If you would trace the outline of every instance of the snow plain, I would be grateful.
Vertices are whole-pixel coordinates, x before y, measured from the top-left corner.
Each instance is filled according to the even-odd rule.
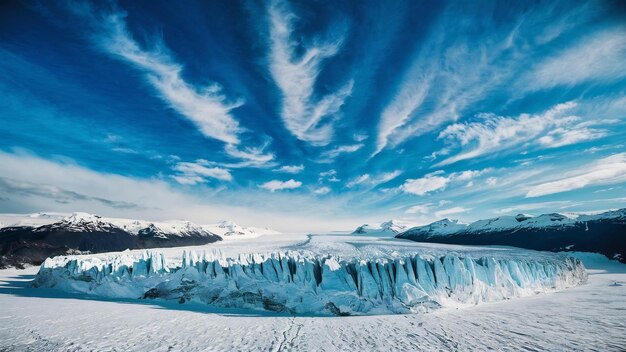
[[[444,308],[425,314],[384,315],[340,317],[296,317],[277,313],[217,308],[191,302],[183,304],[165,301],[126,299],[110,299],[66,292],[53,289],[27,287],[39,268],[0,271],[0,351],[75,351],[98,350],[164,351],[297,350],[309,351],[384,350],[578,350],[619,351],[626,348],[626,265],[614,263],[595,255],[583,254],[582,258],[590,274],[587,284],[565,290],[516,299],[461,308]],[[520,250],[502,247],[471,247],[422,244],[402,240],[343,236],[306,236],[274,235],[261,237],[248,241],[224,241],[207,247],[220,249],[225,255],[234,256],[240,253],[272,252],[297,248],[301,250],[329,251],[342,256],[361,255],[391,255],[420,249],[433,253],[447,252],[488,254],[512,256],[550,256],[554,254]],[[164,250],[168,257],[175,258],[182,253],[181,247]],[[115,254],[100,254],[104,257]],[[188,248],[198,251],[202,248]]]

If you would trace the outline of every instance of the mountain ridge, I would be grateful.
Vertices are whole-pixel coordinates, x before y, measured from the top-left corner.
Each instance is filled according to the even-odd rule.
[[[596,252],[601,253],[611,258],[626,262],[626,208],[596,214],[568,214],[552,213],[535,216],[520,214],[513,216],[504,216],[476,221],[469,224],[462,224],[455,220],[443,219],[427,225],[413,227],[395,236],[396,238],[424,242],[467,245],[502,245],[539,250],[558,251],[573,251]]]

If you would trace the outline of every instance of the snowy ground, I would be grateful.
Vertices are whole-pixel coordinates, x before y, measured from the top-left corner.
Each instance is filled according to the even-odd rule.
[[[444,309],[427,314],[346,317],[294,317],[247,311],[222,311],[202,305],[130,300],[121,302],[65,293],[55,290],[26,288],[38,268],[0,271],[0,351],[101,350],[137,351],[200,350],[305,350],[335,351],[340,350],[483,350],[491,348],[498,350],[574,350],[623,351],[626,347],[626,265],[612,263],[586,254],[584,260],[590,272],[588,284],[558,292],[495,303],[489,303],[457,310]],[[218,244],[225,253],[271,251],[277,248],[309,248],[335,250],[344,255],[350,255],[355,250],[384,240],[360,238],[341,241],[319,237],[292,238],[285,235],[259,238],[250,244],[239,241],[228,241]],[[457,251],[512,251],[505,248],[475,248],[448,246]],[[418,244],[400,241],[393,245],[406,246],[413,251]],[[451,249],[429,244],[437,251]],[[167,249],[171,254],[180,253],[182,249]],[[381,251],[384,245],[369,246]]]

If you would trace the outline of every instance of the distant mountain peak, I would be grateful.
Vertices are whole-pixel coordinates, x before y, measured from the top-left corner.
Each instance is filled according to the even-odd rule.
[[[383,222],[378,226],[373,226],[368,224],[364,224],[356,228],[352,233],[355,234],[365,234],[375,236],[394,236],[399,233],[407,229],[406,225],[400,221],[392,219],[387,221]]]

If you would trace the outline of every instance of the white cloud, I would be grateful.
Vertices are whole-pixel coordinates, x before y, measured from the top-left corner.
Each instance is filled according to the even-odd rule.
[[[416,110],[422,103],[426,97],[429,89],[430,84],[427,79],[421,77],[417,79],[409,79],[401,89],[399,93],[394,99],[390,105],[386,107],[381,116],[378,128],[378,132],[376,142],[376,150],[373,155],[377,154],[385,148],[389,142],[389,137],[399,128],[406,124],[411,118]]]
[[[427,214],[431,213],[432,203],[428,203],[426,204],[421,204],[412,206],[406,209],[405,212],[407,214]]]
[[[362,142],[368,139],[368,135],[363,133],[356,133],[352,135],[354,136],[353,137],[354,141],[358,142]]]
[[[385,148],[394,148],[408,139],[430,133],[445,124],[456,121],[477,103],[483,102],[495,92],[515,99],[524,90],[533,83],[518,78],[538,61],[538,56],[545,54],[546,46],[558,47],[550,42],[578,27],[599,11],[595,9],[584,10],[588,5],[572,6],[564,10],[550,3],[540,4],[524,10],[520,16],[506,21],[495,21],[484,13],[493,11],[491,5],[466,6],[461,3],[453,2],[448,4],[435,21],[411,63],[405,70],[387,105],[382,111],[377,131],[375,155]],[[623,77],[626,73],[624,59],[626,35],[622,34],[619,40],[617,35],[604,37],[589,45],[571,49],[571,54],[556,58],[544,69],[538,68],[537,76],[546,71],[545,79],[550,81],[568,77],[578,80],[598,74],[609,76],[612,72],[621,71],[614,76]],[[513,88],[515,80],[523,82],[521,87]],[[587,55],[589,49],[598,51]],[[603,59],[604,54],[609,57],[608,62]],[[591,62],[588,67],[578,67]],[[558,21],[553,15],[558,12]]]
[[[337,174],[336,170],[332,169],[329,170],[324,172],[320,172],[319,176],[323,178],[327,177],[331,177],[336,175]]]
[[[573,102],[559,104],[541,114],[536,115],[522,114],[517,117],[506,117],[489,114],[479,114],[480,121],[453,124],[444,129],[439,135],[438,139],[443,139],[449,144],[449,148],[460,147],[464,149],[457,154],[447,158],[434,166],[441,166],[508,149],[518,148],[527,144],[537,144],[542,147],[551,148],[599,138],[606,135],[606,131],[587,127],[586,122],[581,122],[581,117],[566,114],[577,105]]]
[[[513,205],[513,206],[496,210],[495,213],[502,214],[506,214],[516,212],[533,210],[544,209],[548,209],[552,212],[556,209],[563,209],[577,204],[570,201],[552,201],[548,202],[530,203]]]
[[[231,100],[224,94],[221,86],[215,82],[205,86],[198,87],[186,81],[182,75],[183,65],[176,61],[175,57],[161,40],[154,40],[153,48],[147,49],[143,48],[133,37],[127,28],[123,13],[115,12],[106,14],[80,13],[84,16],[91,16],[97,30],[93,37],[98,46],[111,55],[132,65],[145,74],[144,78],[157,93],[160,98],[179,114],[194,124],[197,129],[205,136],[226,143],[225,152],[231,157],[243,159],[247,162],[246,167],[257,167],[273,159],[273,154],[258,154],[260,148],[248,148],[242,151],[237,147],[241,142],[240,135],[244,130],[232,114],[232,110],[244,104],[242,99]]]
[[[347,183],[346,186],[349,188],[351,188],[358,185],[362,185],[372,187],[388,182],[394,179],[400,175],[402,171],[396,170],[393,171],[379,174],[376,175],[364,174]]]
[[[612,81],[626,77],[626,31],[622,25],[618,27],[595,33],[580,41],[577,45],[568,48],[538,64],[522,82],[521,86],[527,89],[535,90],[549,88],[562,85],[571,86],[589,81]]]
[[[197,187],[192,193],[177,189],[175,182],[167,182],[170,178],[139,178],[99,172],[80,166],[68,159],[48,160],[24,153],[8,153],[0,151],[0,212],[29,213],[44,211],[70,212],[83,211],[105,216],[153,220],[187,219],[199,224],[208,224],[228,219],[245,226],[267,227],[288,233],[311,231],[322,232],[337,229],[349,229],[356,223],[362,223],[363,219],[355,218],[334,202],[325,202],[323,197],[273,194],[260,190],[248,189],[244,191],[213,190]],[[236,204],[242,200],[246,202],[246,206]]]
[[[354,82],[350,80],[336,91],[325,96],[315,102],[314,89],[323,61],[336,55],[341,46],[343,38],[338,37],[322,42],[318,40],[309,45],[300,43],[293,38],[293,22],[298,18],[287,9],[287,4],[277,1],[268,7],[270,27],[270,39],[269,68],[271,75],[282,93],[283,101],[281,115],[287,129],[299,139],[320,146],[326,145],[331,141],[333,133],[332,125],[346,99],[351,94]]]
[[[439,218],[445,217],[451,215],[463,213],[467,212],[473,209],[469,208],[459,207],[454,207],[452,208],[451,208],[435,212],[435,216]]]
[[[451,3],[436,21],[430,33],[411,64],[405,72],[393,98],[382,112],[378,126],[375,155],[388,146],[394,147],[408,139],[431,132],[445,123],[457,120],[465,109],[472,104],[483,99],[488,92],[510,79],[515,69],[517,61],[513,61],[507,35],[519,24],[513,21],[502,25],[485,19],[480,5],[471,9]],[[477,32],[474,26],[476,22],[472,19],[480,21],[482,30]],[[466,21],[458,21],[461,16]],[[508,61],[503,56],[509,57]]]
[[[274,170],[274,171],[279,172],[295,174],[299,173],[304,170],[304,165],[300,164],[302,165],[285,165],[279,168]]]
[[[620,153],[603,158],[589,165],[584,166],[567,173],[564,177],[549,182],[545,182],[531,187],[526,194],[526,198],[536,197],[579,189],[589,186],[594,185],[614,184],[626,181],[626,153]]]
[[[321,182],[325,180],[329,182],[340,182],[341,180],[336,177],[337,173],[336,170],[332,169],[327,171],[319,173],[320,176],[318,180],[318,182]]]
[[[357,144],[345,145],[341,145],[333,148],[322,153],[321,154],[321,159],[317,162],[329,163],[335,160],[339,155],[353,153],[359,150],[364,147],[365,144],[359,143]]]
[[[215,167],[208,167],[204,165],[202,161],[197,161],[196,163],[186,162],[178,162],[171,168],[179,173],[171,177],[181,184],[193,185],[206,182],[207,178],[211,178],[226,181],[232,181],[232,174],[226,169]]]
[[[269,181],[260,185],[259,186],[259,187],[270,191],[270,192],[274,192],[278,190],[292,189],[299,188],[302,184],[302,182],[293,180],[294,179],[289,179],[291,180],[285,181],[275,180]]]
[[[493,171],[492,167],[481,170],[467,170],[465,171],[452,173],[447,176],[443,175],[443,171],[440,170],[426,175],[424,177],[417,179],[407,179],[404,184],[400,186],[400,190],[406,193],[422,196],[432,192],[445,189],[451,182],[464,181],[469,181],[492,171]],[[447,201],[442,201],[439,206],[445,205]]]
[[[492,186],[496,185],[498,181],[499,180],[495,177],[489,177],[485,182],[487,185]]]
[[[221,87],[215,83],[204,87],[196,87],[183,80],[181,73],[184,67],[176,61],[162,42],[157,42],[151,50],[145,50],[134,40],[127,27],[122,13],[112,13],[103,16],[102,31],[95,36],[99,45],[110,54],[131,64],[145,73],[145,78],[158,93],[161,98],[168,103],[170,107],[193,123],[205,136],[216,139],[229,144],[236,144],[240,142],[238,135],[241,131],[238,121],[231,114],[231,110],[243,104],[241,100],[230,102],[221,92]]]
[[[438,190],[443,190],[448,185],[449,179],[445,177],[438,176],[432,175],[428,175],[424,177],[417,179],[407,179],[403,185],[400,188],[403,192],[422,196],[428,193]]]
[[[318,195],[323,195],[328,193],[332,190],[328,187],[324,186],[321,187],[314,190],[314,193]]]
[[[244,160],[236,163],[224,163],[224,167],[237,168],[256,167],[261,168],[270,167],[274,167],[276,163],[273,161],[275,157],[273,153],[264,152],[268,144],[265,144],[260,147],[245,147],[241,149],[231,144],[227,144],[224,148],[227,154],[235,158],[243,159]]]

